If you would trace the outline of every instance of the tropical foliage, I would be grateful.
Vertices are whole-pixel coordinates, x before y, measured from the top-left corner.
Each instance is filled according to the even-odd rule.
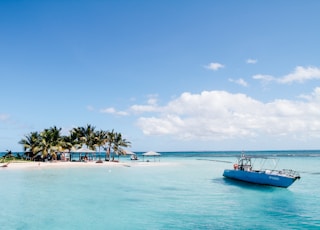
[[[20,157],[20,154],[15,155],[13,154],[12,154],[11,150],[7,150],[7,153],[1,157],[0,158],[0,163],[5,163],[10,162],[16,160],[21,160],[23,159],[21,155]]]
[[[22,144],[24,150],[28,155],[32,159],[33,159],[40,154],[42,158],[46,158],[49,153],[54,160],[56,157],[56,153],[66,151],[74,151],[84,146],[92,150],[97,150],[100,152],[101,146],[106,152],[107,160],[110,160],[110,154],[112,149],[112,160],[114,160],[114,154],[121,155],[125,153],[122,147],[130,147],[131,143],[127,140],[123,138],[121,133],[118,133],[113,130],[111,131],[97,130],[93,125],[88,125],[85,127],[76,127],[71,130],[69,135],[61,135],[61,128],[57,128],[56,126],[45,129],[41,132],[32,132],[19,141],[19,144]]]

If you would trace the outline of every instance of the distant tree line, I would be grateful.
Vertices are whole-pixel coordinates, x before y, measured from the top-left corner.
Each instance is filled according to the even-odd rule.
[[[57,158],[57,152],[74,151],[81,148],[81,147],[85,146],[89,149],[96,151],[97,147],[98,149],[99,153],[102,147],[106,152],[106,160],[111,160],[111,150],[112,152],[112,160],[114,160],[114,154],[120,155],[124,154],[123,147],[130,147],[131,143],[127,140],[123,138],[121,133],[115,132],[113,129],[112,131],[96,130],[94,126],[88,124],[86,127],[78,127],[74,128],[70,131],[69,135],[61,135],[61,128],[58,128],[55,126],[45,129],[41,132],[32,132],[19,141],[19,144],[22,144],[25,152],[28,152],[30,158],[33,159],[37,155],[41,154],[42,158],[46,158],[50,154],[53,160]]]

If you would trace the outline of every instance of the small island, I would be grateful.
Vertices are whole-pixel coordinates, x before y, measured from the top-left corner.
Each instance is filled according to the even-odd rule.
[[[76,127],[69,131],[69,135],[62,135],[61,132],[62,128],[58,128],[55,126],[51,127],[40,132],[35,131],[30,133],[20,140],[19,144],[23,145],[24,155],[14,155],[9,149],[7,152],[0,160],[1,166],[6,167],[11,162],[31,162],[38,161],[36,162],[55,161],[59,160],[62,161],[73,161],[71,155],[73,153],[77,153],[79,157],[79,161],[96,160],[96,163],[102,163],[103,161],[116,162],[115,156],[126,155],[124,148],[131,146],[131,142],[122,137],[122,134],[113,130],[109,131],[101,130],[96,130],[95,126],[89,125],[89,124],[85,127]],[[101,160],[101,148],[105,153],[105,158]],[[97,158],[96,152],[99,153]],[[66,157],[67,154],[70,157]]]

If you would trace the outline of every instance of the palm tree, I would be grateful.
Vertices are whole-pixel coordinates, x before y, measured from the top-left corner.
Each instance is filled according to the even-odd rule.
[[[48,130],[51,132],[51,136],[52,148],[50,148],[54,151],[59,151],[57,150],[61,149],[62,142],[61,129],[62,128],[58,128],[55,126],[53,127],[52,127]]]
[[[108,145],[104,148],[106,151],[106,160],[110,161],[110,154],[111,148],[114,142],[114,140],[115,134],[113,129],[111,132],[109,131],[106,132],[105,139],[105,143]]]
[[[122,138],[122,134],[120,133],[115,133],[114,138],[113,147],[114,153],[116,153],[118,156],[124,154],[124,149],[123,151],[122,147],[130,147],[131,145],[131,143],[125,139]],[[113,155],[113,161],[114,159],[114,154]]]
[[[95,150],[96,145],[95,142],[96,141],[95,134],[95,127],[90,125],[87,125],[84,129],[84,137],[85,143],[88,148],[92,150]]]
[[[90,125],[85,126],[87,127],[82,127],[72,128],[74,129],[70,132],[74,135],[75,135],[78,142],[81,147],[84,145],[85,145],[90,149],[95,150],[95,127]]]
[[[74,148],[78,149],[84,145],[88,148],[94,150],[98,147],[100,153],[100,148],[103,146],[107,153],[105,159],[110,161],[110,156],[111,148],[113,152],[112,160],[114,160],[114,152],[118,155],[123,153],[122,147],[128,147],[131,143],[125,139],[123,139],[121,133],[115,133],[113,129],[110,133],[110,131],[102,131],[104,130],[95,131],[95,127],[91,125],[87,125],[86,127],[81,127],[73,128],[70,132],[70,136],[60,136],[61,128],[57,128],[56,126],[45,129],[40,133],[36,132],[32,132],[23,139],[18,143],[23,145],[24,151],[31,151],[32,153],[31,158],[35,158],[33,157],[40,152],[42,152],[42,157],[46,157],[49,153],[55,158],[55,151],[62,151],[66,149],[70,151]],[[101,155],[98,159],[101,160]]]
[[[95,134],[95,144],[99,149],[99,164],[100,162],[102,163],[101,159],[100,150],[101,146],[103,146],[106,142],[106,138],[105,138],[107,134],[107,132],[102,130],[98,130],[100,131],[96,131]]]
[[[81,139],[82,135],[82,132],[81,127],[76,127],[78,128],[73,128],[70,132],[70,139],[74,140],[73,141],[73,143],[72,147],[77,148],[75,149],[81,148],[81,147],[83,144]]]
[[[53,155],[54,158],[56,158],[55,151],[58,151],[59,145],[61,142],[61,137],[60,133],[61,129],[60,127],[59,129],[55,126],[48,129],[46,129],[42,132],[40,133],[41,139],[39,145],[41,149],[43,158],[44,157],[46,157],[49,153]]]
[[[39,144],[41,139],[40,134],[37,132],[32,132],[28,135],[25,135],[25,138],[20,140],[19,143],[20,144],[24,145],[23,146],[24,151],[30,151],[31,153],[30,157],[33,159],[35,155],[41,151]]]
[[[61,137],[61,141],[60,145],[63,151],[64,150],[68,150],[70,152],[73,147],[75,147],[79,146],[78,137],[76,132],[73,132],[73,130],[71,130],[69,135],[67,136],[63,136]]]

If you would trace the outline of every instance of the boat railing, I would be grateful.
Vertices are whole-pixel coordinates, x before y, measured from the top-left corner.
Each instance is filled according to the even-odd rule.
[[[298,172],[291,169],[283,169],[282,172],[286,175],[296,178],[300,178],[300,174]]]
[[[295,178],[300,178],[300,176],[298,172],[290,169],[276,170],[272,170],[268,169],[264,171],[268,174],[278,175],[282,175]]]

